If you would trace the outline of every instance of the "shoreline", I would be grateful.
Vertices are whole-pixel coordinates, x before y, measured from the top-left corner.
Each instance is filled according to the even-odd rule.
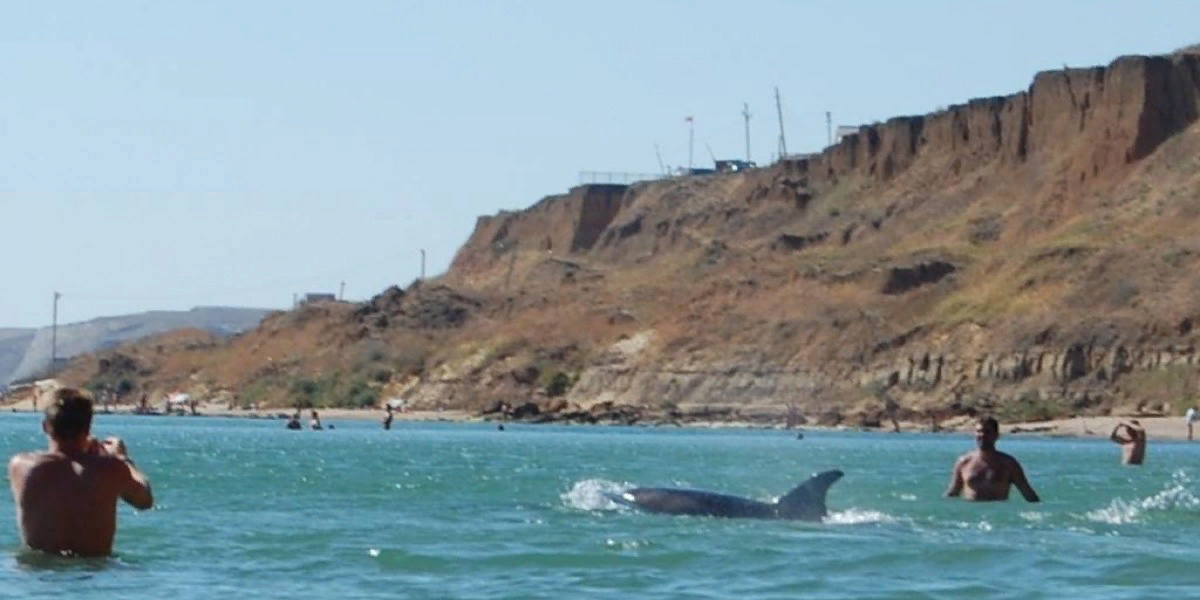
[[[1001,436],[1024,437],[1042,436],[1047,437],[1091,439],[1108,439],[1112,430],[1118,423],[1137,418],[1146,431],[1149,440],[1187,441],[1187,428],[1183,417],[1140,417],[1096,416],[1092,417],[1078,417],[1032,422],[1001,423]],[[394,422],[446,422],[461,423],[534,424],[526,421],[488,418],[465,410],[446,409],[442,410],[394,412]],[[743,420],[699,420],[674,423],[639,422],[635,427],[670,427],[708,429],[743,429],[788,430],[782,423],[767,423]],[[209,403],[197,406],[197,417],[213,417],[259,419],[277,419],[289,417],[295,409],[229,409],[222,405]],[[973,435],[975,421],[967,417],[958,417],[934,432],[928,423],[900,421],[899,433],[935,433]],[[345,408],[318,408],[322,421],[382,421],[386,411],[380,408],[355,409]],[[844,425],[823,426],[809,424],[793,427],[793,431],[855,431],[884,434],[894,433],[888,425],[877,428]],[[0,406],[0,411],[19,413],[35,412],[29,399]],[[97,414],[135,414],[131,405],[119,405],[106,412],[99,410]],[[1195,429],[1196,438],[1200,441],[1200,422]]]

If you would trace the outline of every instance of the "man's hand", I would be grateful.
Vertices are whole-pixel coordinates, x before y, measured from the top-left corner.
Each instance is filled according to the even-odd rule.
[[[93,437],[88,439],[87,446],[87,451],[90,453],[118,458],[128,460],[127,448],[124,442],[120,438],[113,436],[101,441]]]
[[[112,456],[123,459],[128,459],[127,448],[123,440],[117,437],[110,437],[105,439],[102,444],[106,453]]]

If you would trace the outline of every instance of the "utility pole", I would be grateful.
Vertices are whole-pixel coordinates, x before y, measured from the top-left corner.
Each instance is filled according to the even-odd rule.
[[[340,301],[344,299],[344,294],[345,282],[344,280],[340,282],[340,284],[338,298],[339,302]]]
[[[779,125],[779,150],[780,160],[783,160],[787,156],[785,135],[784,132],[784,123],[781,103],[781,99],[778,87],[776,85],[775,92]]]
[[[57,322],[58,302],[61,297],[60,292],[54,291],[53,296],[52,323],[52,338],[51,361],[51,376],[55,375],[57,371]]]
[[[426,252],[424,249],[420,249],[420,278],[423,282],[425,278],[425,264]]]
[[[293,295],[293,301],[292,308],[295,309],[298,305],[298,293],[294,292]]]
[[[685,120],[689,126],[689,142],[688,165],[688,173],[690,176],[693,166],[694,131],[694,120],[692,116],[688,116]]]
[[[666,167],[663,162],[658,144],[656,142],[655,147],[656,157],[661,170],[664,175],[668,174],[668,171]]]
[[[750,130],[750,122],[751,114],[748,108],[748,102],[744,102],[742,114],[744,118],[745,130],[746,158],[747,163],[751,161]]]
[[[832,125],[831,112],[826,110],[825,117],[826,115],[827,131],[827,145],[832,147],[833,143],[832,130]]]

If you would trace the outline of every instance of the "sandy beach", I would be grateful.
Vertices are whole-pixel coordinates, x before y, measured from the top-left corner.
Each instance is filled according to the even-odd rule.
[[[229,409],[223,404],[215,403],[202,403],[197,406],[197,417],[286,418],[295,411],[290,408],[275,408],[251,410]],[[439,421],[468,422],[481,420],[469,412],[458,410],[443,410],[441,411],[419,411],[395,412],[395,421]],[[382,420],[386,413],[380,409],[317,408],[322,421],[355,420]],[[30,412],[35,410],[32,400],[26,399],[0,406],[0,410],[15,412]],[[134,405],[113,405],[108,414],[134,414]],[[305,410],[302,415],[307,426],[310,410]],[[97,411],[103,411],[102,407],[97,407]]]
[[[1135,417],[1145,429],[1150,440],[1187,440],[1186,423],[1182,417],[1141,417],[1095,416],[1035,422],[1001,423],[1002,436],[1024,436],[1037,435],[1057,437],[1098,438],[1107,439],[1116,425]],[[198,417],[286,418],[295,409],[283,408],[249,410],[231,409],[220,403],[205,403],[197,406]],[[486,420],[471,412],[462,410],[418,411],[394,412],[396,421],[479,422]],[[385,413],[382,409],[318,408],[322,421],[355,420],[383,420]],[[746,421],[693,421],[681,423],[681,427],[702,428],[748,428],[781,429],[783,424],[768,424]],[[961,417],[942,423],[941,433],[971,435],[974,430],[974,420],[967,417]],[[850,430],[885,433],[892,433],[892,427],[866,428],[843,426],[829,427],[806,425],[799,430]],[[0,410],[16,412],[29,412],[35,410],[30,399],[0,405]],[[929,423],[901,421],[899,425],[901,433],[930,432]],[[111,407],[112,414],[131,414],[134,408],[131,404]],[[1200,425],[1196,429],[1196,438],[1200,441]],[[303,416],[306,425],[309,413],[306,409]]]

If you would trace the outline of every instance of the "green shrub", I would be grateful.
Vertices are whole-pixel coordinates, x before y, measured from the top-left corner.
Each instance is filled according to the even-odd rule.
[[[561,371],[557,371],[546,384],[544,389],[547,396],[551,397],[555,397],[563,395],[569,390],[573,382],[567,374]]]

